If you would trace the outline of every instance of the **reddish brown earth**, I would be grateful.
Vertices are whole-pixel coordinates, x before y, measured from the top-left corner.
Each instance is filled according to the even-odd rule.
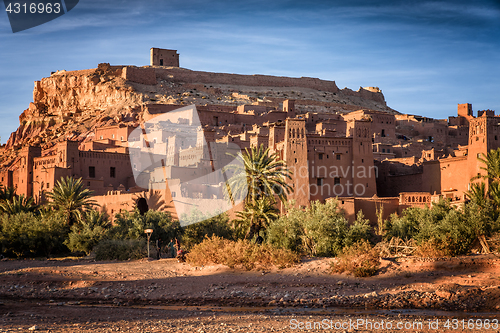
[[[381,327],[377,329],[362,326],[337,330],[329,325],[368,320],[375,325],[389,322],[393,325],[419,323],[424,326],[402,331],[437,332],[445,331],[446,319],[457,319],[456,329],[449,327],[450,332],[471,331],[500,332],[500,326],[478,327],[487,320],[500,319],[500,276],[499,259],[494,254],[454,258],[436,259],[403,258],[383,260],[379,274],[370,278],[356,278],[330,273],[330,259],[306,259],[296,267],[280,270],[246,272],[221,266],[195,267],[170,259],[117,262],[97,262],[90,260],[5,260],[0,262],[0,332],[17,331],[36,327],[36,331],[65,332],[103,332],[120,331],[143,332],[193,332],[332,331],[380,331]],[[323,323],[323,329],[307,329],[307,322],[311,325]],[[430,321],[438,320],[438,330],[428,328]],[[388,332],[400,330],[383,327]]]

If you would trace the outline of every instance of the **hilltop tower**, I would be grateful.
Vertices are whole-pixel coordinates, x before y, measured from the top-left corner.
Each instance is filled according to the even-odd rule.
[[[179,67],[179,55],[176,50],[166,49],[154,48],[150,48],[150,66],[164,66]]]

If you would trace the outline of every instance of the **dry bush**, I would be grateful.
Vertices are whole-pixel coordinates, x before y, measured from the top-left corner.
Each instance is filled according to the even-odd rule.
[[[487,239],[487,243],[489,247],[492,252],[500,252],[500,232],[497,232],[493,234],[488,238]]]
[[[193,265],[198,265],[221,264],[229,266],[231,268],[242,268],[247,270],[258,269],[267,269],[276,266],[279,268],[285,268],[299,262],[301,256],[285,249],[278,249],[266,244],[258,245],[245,240],[232,241],[215,236],[205,238],[202,243],[195,245],[187,256],[187,262]]]
[[[337,262],[332,264],[333,271],[337,273],[341,273],[345,272],[353,275],[357,277],[367,277],[375,275],[380,265],[380,254],[378,249],[371,246],[371,244],[367,241],[359,241],[351,246],[344,248],[338,258]]]
[[[417,247],[414,255],[419,257],[426,258],[436,258],[450,256],[450,252],[446,250],[446,246],[434,239],[429,239],[431,240],[421,242]]]
[[[375,246],[379,251],[381,257],[392,257],[409,256],[414,254],[417,248],[416,242],[414,239],[404,240],[397,237],[393,237],[389,240],[384,240],[376,244]]]

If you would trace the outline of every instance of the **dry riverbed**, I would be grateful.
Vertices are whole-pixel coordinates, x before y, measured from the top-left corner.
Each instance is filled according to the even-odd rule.
[[[357,278],[331,273],[330,266],[331,259],[304,259],[301,264],[289,269],[251,272],[230,269],[221,265],[196,267],[170,259],[117,262],[97,262],[90,260],[0,260],[0,332],[28,330],[59,332],[104,332],[119,331],[142,332],[216,332],[313,331],[339,331],[402,331],[396,325],[402,325],[403,331],[436,332],[432,325],[438,325],[438,331],[446,331],[446,319],[456,319],[456,329],[450,324],[449,331],[472,331],[495,332],[500,331],[495,325],[483,325],[487,320],[500,319],[500,259],[493,255],[478,255],[465,257],[436,259],[402,258],[383,260],[379,274],[370,278]],[[475,319],[474,327],[466,325],[470,319]]]

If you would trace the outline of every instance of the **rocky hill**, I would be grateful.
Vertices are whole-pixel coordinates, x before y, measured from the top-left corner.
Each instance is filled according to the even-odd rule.
[[[140,120],[144,104],[158,103],[162,104],[199,105],[211,104],[226,105],[258,104],[278,107],[284,99],[295,99],[297,112],[342,113],[363,108],[398,113],[387,106],[382,92],[376,87],[361,88],[357,91],[338,88],[334,81],[326,81],[314,78],[294,78],[259,75],[244,75],[202,72],[173,67],[157,67],[111,66],[107,64],[99,64],[98,68],[78,71],[57,71],[50,76],[34,83],[33,101],[20,116],[20,125],[16,131],[12,133],[7,143],[3,148],[0,163],[2,167],[8,166],[15,160],[18,150],[27,145],[39,145],[45,149],[52,147],[56,142],[67,139],[83,141],[90,139],[95,128],[120,123],[137,125]]]

